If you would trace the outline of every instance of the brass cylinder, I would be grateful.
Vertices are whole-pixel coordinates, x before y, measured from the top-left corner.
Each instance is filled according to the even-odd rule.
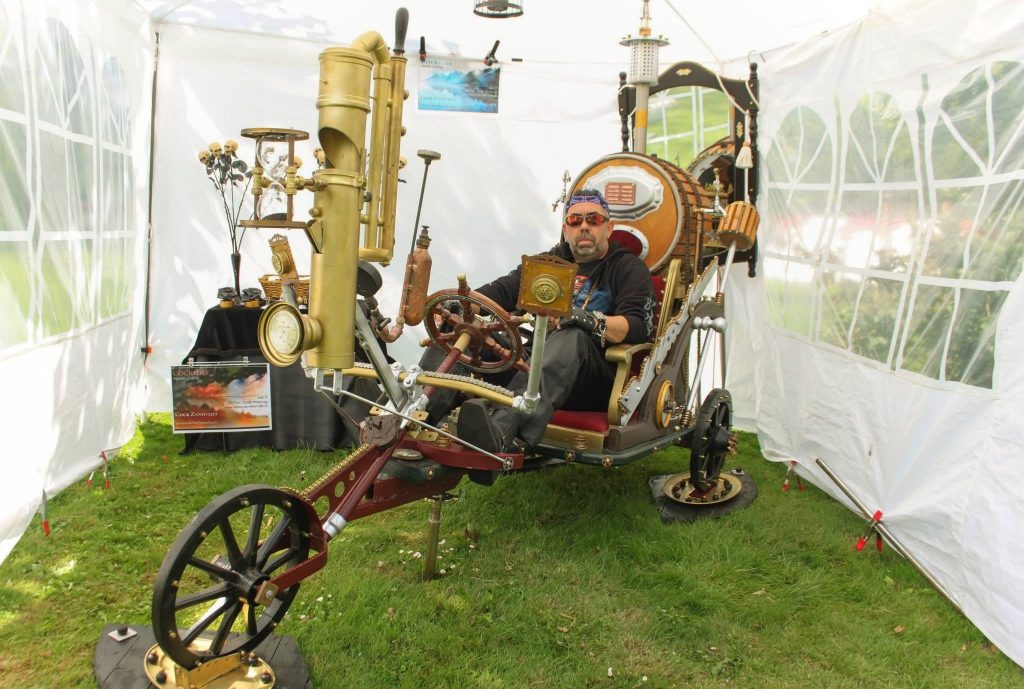
[[[368,32],[358,37],[349,48],[328,48],[320,54],[320,82],[317,106],[319,113],[318,134],[327,167],[315,173],[314,224],[309,235],[317,237],[311,269],[309,315],[321,328],[323,334],[318,346],[308,352],[307,363],[315,368],[348,369],[354,365],[356,289],[359,258],[388,264],[393,254],[395,196],[397,189],[398,142],[401,135],[401,108],[396,112],[389,106],[395,94],[394,72],[399,72],[398,93],[404,94],[405,57],[389,58],[388,47],[378,32]],[[366,142],[367,117],[373,111],[369,147]],[[360,227],[364,220],[368,230],[360,246]],[[370,194],[364,219],[362,212],[366,190]],[[371,75],[373,79],[373,108],[370,100]],[[397,70],[392,63],[401,63]]]
[[[307,361],[310,366],[318,368],[342,369],[354,366],[355,313],[357,294],[357,259],[359,244],[359,209],[362,199],[362,186],[356,183],[356,177],[336,170],[321,170],[319,177],[325,187],[316,194],[318,206],[325,210],[319,221],[324,225],[322,250],[312,256],[309,302],[309,316],[321,325],[322,335],[319,345],[308,352]]]
[[[387,156],[383,163],[385,167],[382,196],[382,224],[380,246],[388,251],[388,261],[390,261],[394,244],[398,177],[400,154],[400,143],[403,128],[402,124],[405,94],[405,78],[407,59],[402,55],[396,55],[391,58],[392,67],[387,152]]]
[[[383,161],[386,155],[388,120],[387,103],[390,97],[391,69],[389,64],[379,64],[375,67],[373,76],[374,92],[374,104],[371,123],[371,136],[368,181],[369,200],[367,208],[363,246],[369,249],[381,249],[381,239],[378,235],[380,222],[381,201],[383,193],[382,178],[384,171]],[[363,259],[371,260],[375,259],[360,255]]]
[[[370,109],[369,96],[370,78],[373,61],[367,52],[348,48],[329,48],[320,55],[320,84],[317,106],[319,113],[318,136],[329,167],[318,171],[315,175],[321,189],[315,193],[314,202],[322,232],[322,243],[313,256],[311,268],[309,316],[321,325],[323,335],[318,346],[308,353],[307,362],[312,367],[339,369],[351,367],[354,362],[354,317],[361,208],[363,199],[366,121]]]

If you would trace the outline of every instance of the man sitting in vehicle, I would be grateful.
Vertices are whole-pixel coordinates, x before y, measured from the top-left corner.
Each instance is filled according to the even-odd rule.
[[[517,439],[530,447],[539,444],[555,409],[598,411],[606,409],[614,380],[616,366],[604,358],[605,346],[618,343],[632,344],[647,341],[653,331],[654,297],[648,269],[644,262],[619,245],[608,242],[613,228],[607,202],[598,190],[584,189],[576,192],[565,205],[561,242],[546,253],[577,263],[579,267],[573,290],[572,315],[561,319],[546,339],[540,379],[540,401],[533,413],[528,414],[479,399],[468,400],[460,407],[458,437],[491,452],[510,452]],[[475,290],[510,311],[515,308],[520,287],[521,265],[509,273]],[[527,388],[527,373],[519,371],[504,386],[521,395]],[[443,395],[431,401],[432,418],[442,407],[446,410],[454,400]]]

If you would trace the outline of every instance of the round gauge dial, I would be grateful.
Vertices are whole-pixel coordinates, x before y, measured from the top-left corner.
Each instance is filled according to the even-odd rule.
[[[302,325],[297,313],[290,310],[278,310],[268,318],[267,329],[267,342],[278,352],[282,354],[290,354],[300,347],[302,339]]]
[[[258,330],[260,348],[267,360],[278,366],[287,366],[297,360],[304,349],[315,345],[318,338],[315,333],[310,334],[305,318],[295,307],[286,302],[276,302],[266,309],[261,317]]]

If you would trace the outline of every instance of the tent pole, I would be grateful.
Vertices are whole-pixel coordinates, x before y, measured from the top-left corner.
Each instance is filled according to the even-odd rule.
[[[924,567],[921,563],[917,560],[894,538],[892,534],[880,520],[872,526],[878,531],[892,546],[904,558],[959,612],[965,614],[962,609],[942,586]],[[865,506],[819,457],[815,459],[816,463],[825,473],[856,506],[867,519],[872,520],[872,514]]]
[[[141,350],[143,355],[143,363],[145,363],[152,351],[149,341],[150,327],[150,292],[152,241],[154,190],[155,125],[156,115],[159,52],[159,45],[160,33],[156,30],[155,36],[153,76],[151,90],[151,111],[149,153],[148,188],[146,238],[145,287],[144,328],[144,342]]]

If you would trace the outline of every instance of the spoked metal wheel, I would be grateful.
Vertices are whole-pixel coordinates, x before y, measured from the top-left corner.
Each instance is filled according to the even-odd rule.
[[[180,666],[190,669],[207,660],[253,649],[268,635],[285,614],[299,588],[298,584],[278,591],[268,605],[258,605],[256,596],[261,584],[275,575],[307,559],[309,551],[309,518],[298,498],[275,487],[249,484],[224,493],[201,510],[172,545],[157,575],[152,606],[153,629],[159,646]]]
[[[730,395],[728,391],[719,388],[711,391],[703,403],[697,417],[692,438],[690,461],[690,483],[699,491],[706,491],[715,486],[726,457],[733,448],[731,429],[732,408]]]

